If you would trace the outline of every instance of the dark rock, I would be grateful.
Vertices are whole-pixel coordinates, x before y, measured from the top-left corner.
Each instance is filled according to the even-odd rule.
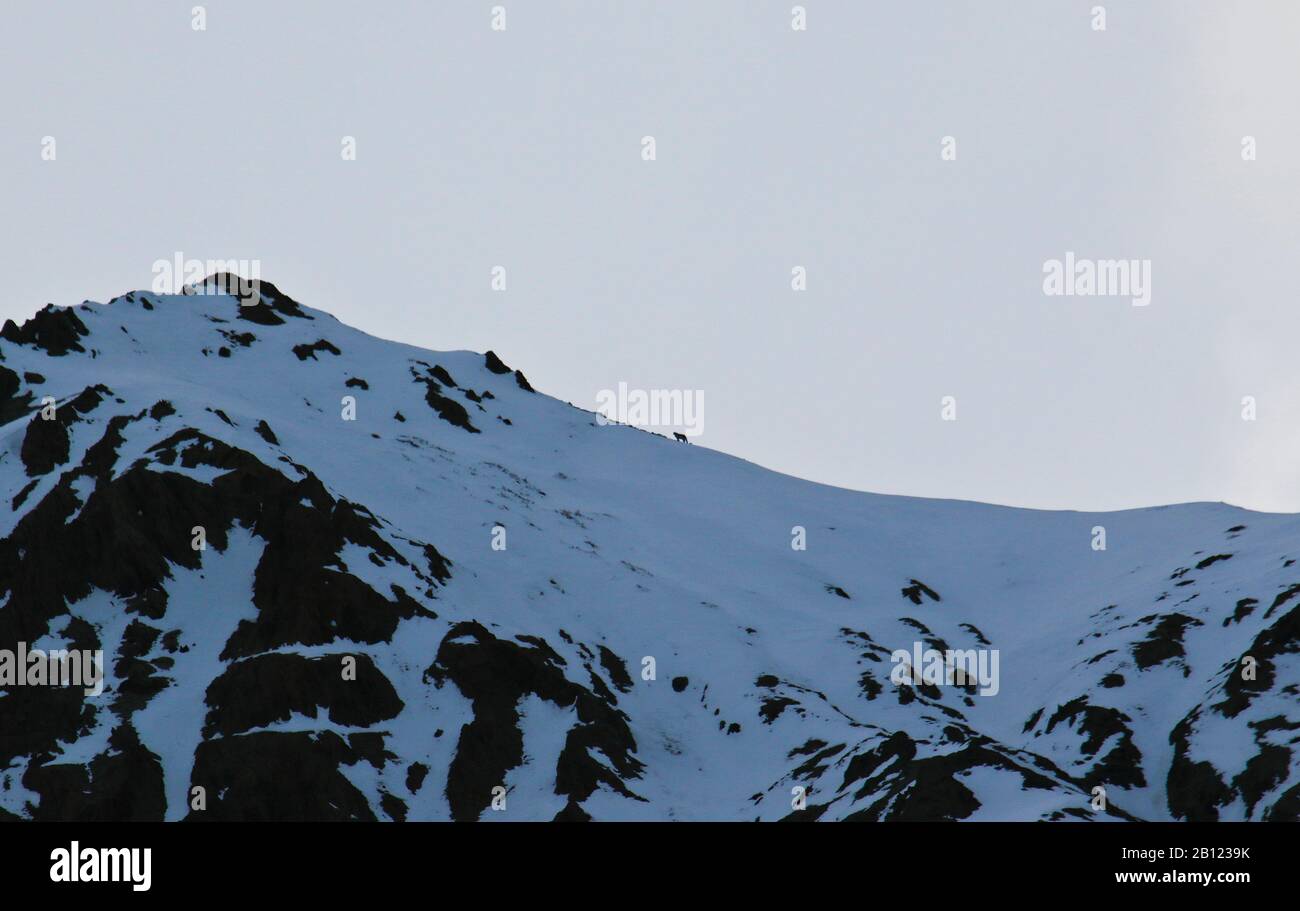
[[[6,320],[0,331],[0,338],[21,345],[29,345],[44,351],[51,356],[63,356],[73,351],[85,352],[78,340],[88,335],[90,331],[71,309],[57,308],[50,303],[20,327],[11,320]]]
[[[470,433],[480,433],[479,429],[471,423],[468,412],[462,404],[441,394],[441,385],[431,378],[417,375],[414,380],[425,385],[426,389],[426,401],[433,410],[445,421]]]
[[[310,344],[299,344],[294,346],[292,350],[300,361],[304,361],[309,357],[315,360],[317,352],[327,352],[339,357],[342,352],[335,346],[327,340],[321,338],[315,342]]]
[[[916,579],[909,579],[910,585],[901,590],[903,596],[916,604],[922,604],[922,594],[937,602],[941,601],[941,597],[935,591]]]
[[[204,727],[204,737],[229,736],[291,719],[295,713],[311,718],[318,718],[318,709],[323,709],[334,724],[357,727],[367,726],[395,717],[404,706],[391,684],[366,654],[337,654],[311,658],[285,653],[270,653],[232,663],[208,688],[205,699],[209,709]],[[355,680],[343,679],[344,658],[355,660]]]
[[[637,748],[624,714],[590,691],[567,679],[546,644],[529,647],[497,638],[477,622],[461,622],[448,631],[426,676],[440,685],[448,679],[473,703],[474,720],[463,726],[448,774],[446,792],[454,820],[474,820],[491,802],[493,788],[503,784],[506,773],[523,761],[523,743],[517,705],[530,692],[561,707],[575,707],[579,722],[570,729],[556,767],[556,793],[581,803],[602,784],[623,796],[638,799],[626,786],[623,780],[638,777],[643,765],[632,755]],[[600,760],[591,754],[598,749]]]
[[[280,446],[279,440],[265,420],[259,420],[254,429],[262,439],[272,446]]]
[[[419,762],[414,762],[409,766],[406,779],[406,785],[411,794],[415,794],[419,792],[429,771],[429,766]]]
[[[598,645],[601,664],[611,681],[618,690],[625,693],[631,690],[633,682],[626,668],[625,661],[604,645]]]
[[[191,785],[204,787],[208,795],[207,810],[190,810],[187,821],[319,821],[376,820],[365,797],[344,775],[339,766],[357,764],[363,757],[334,732],[258,732],[202,742],[196,750]]]

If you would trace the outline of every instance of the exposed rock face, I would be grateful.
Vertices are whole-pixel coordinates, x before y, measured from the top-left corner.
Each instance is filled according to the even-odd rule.
[[[522,763],[524,746],[517,707],[524,696],[532,694],[561,708],[574,708],[578,723],[569,729],[555,768],[555,793],[569,797],[567,808],[587,799],[602,783],[621,796],[636,798],[623,781],[638,778],[643,765],[635,758],[636,744],[623,713],[614,708],[612,694],[601,697],[567,679],[562,671],[566,661],[543,641],[535,638],[528,647],[498,639],[479,623],[465,622],[453,627],[440,645],[436,661],[425,674],[439,685],[450,679],[473,704],[474,720],[462,728],[456,753],[448,772],[447,795],[454,820],[475,820],[491,802],[492,786],[505,780],[506,773]]]
[[[245,304],[221,292],[234,279],[217,277],[181,296],[132,293],[107,304],[45,310],[0,335],[0,583],[0,819],[131,820],[705,819],[828,820],[1296,819],[1300,812],[1300,595],[1292,519],[1199,504],[1102,518],[817,490],[698,447],[678,447],[547,398],[493,353],[422,352],[363,336],[261,282]],[[17,682],[6,652],[102,652],[102,690]],[[1130,548],[1099,557],[1087,546],[1092,525],[1123,520]],[[938,676],[910,668],[925,653],[940,656]],[[808,528],[808,550],[791,550],[788,529]]]
[[[89,333],[87,328],[72,310],[55,308],[52,304],[47,306],[20,327],[11,320],[6,320],[0,331],[0,339],[18,345],[29,346],[55,357],[66,355],[70,352],[85,352],[78,341]]]

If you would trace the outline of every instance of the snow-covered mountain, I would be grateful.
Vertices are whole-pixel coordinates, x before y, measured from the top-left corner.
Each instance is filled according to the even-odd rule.
[[[785,477],[732,457],[622,425],[539,393],[494,354],[426,351],[364,335],[264,284],[254,307],[226,295],[129,293],[106,304],[44,310],[0,337],[0,652],[103,649],[104,693],[70,687],[0,684],[0,818],[93,819],[893,820],[1297,819],[1300,810],[1300,518],[1203,503],[1096,515],[856,493]],[[996,657],[992,680],[910,682],[898,654],[929,649]]]

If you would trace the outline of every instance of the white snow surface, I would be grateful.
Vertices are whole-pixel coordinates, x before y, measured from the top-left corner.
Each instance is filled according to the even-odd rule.
[[[127,426],[114,472],[124,471],[153,445],[186,426],[246,451],[295,481],[301,476],[282,455],[317,475],[331,495],[366,507],[396,550],[418,564],[418,542],[431,542],[451,563],[451,580],[420,600],[438,616],[404,620],[390,643],[293,647],[298,654],[365,653],[390,680],[405,708],[378,726],[394,759],[381,771],[363,763],[342,770],[383,819],[382,794],[400,795],[411,819],[448,819],[443,782],[472,707],[452,682],[436,687],[423,677],[451,626],[476,619],[500,638],[539,636],[563,658],[566,677],[585,687],[599,674],[628,720],[644,770],[625,782],[641,801],[601,788],[582,803],[594,819],[767,820],[789,816],[800,786],[825,820],[898,802],[883,784],[855,797],[865,778],[845,783],[850,764],[903,731],[919,758],[948,756],[978,743],[1007,758],[1008,768],[982,761],[952,777],[978,802],[968,819],[1091,818],[1095,777],[1112,807],[1141,820],[1177,819],[1167,794],[1177,724],[1190,717],[1190,751],[1230,785],[1266,742],[1291,750],[1286,772],[1250,806],[1238,795],[1218,809],[1222,819],[1259,818],[1300,780],[1296,645],[1272,660],[1273,685],[1233,718],[1217,711],[1226,678],[1293,602],[1266,613],[1277,595],[1300,580],[1300,518],[1205,502],[1103,514],[1035,510],[854,492],[784,476],[730,456],[624,426],[599,426],[593,412],[520,388],[512,375],[489,372],[480,352],[428,351],[368,336],[315,309],[275,327],[243,322],[230,296],[134,294],[74,309],[90,331],[80,352],[61,356],[0,340],[1,366],[45,378],[32,391],[64,401],[99,383],[113,392],[72,429],[71,456],[0,520],[0,536],[7,533],[102,434],[109,419],[170,401],[176,414]],[[209,545],[199,571],[173,568],[165,627],[192,647],[167,672],[169,685],[132,718],[141,740],[163,765],[169,820],[182,817],[209,686],[228,664],[218,657],[238,622],[256,615],[250,599],[261,539],[236,528],[224,553]],[[554,791],[556,759],[576,712],[530,695],[518,704],[526,760],[508,773],[506,808],[483,819],[548,820],[565,805]],[[986,697],[945,686],[931,699],[890,682],[890,652],[937,640],[952,648],[983,648],[999,650],[999,692]],[[1102,766],[1122,737],[1110,732],[1090,752],[1075,721],[1049,719],[1080,698],[1121,714],[1137,755],[1118,778]],[[414,594],[426,588],[397,564],[374,565],[366,548],[348,546],[337,555],[341,566],[388,597],[393,581]],[[28,418],[0,427],[0,496],[9,504],[29,482],[19,456]],[[464,404],[479,434],[438,417],[414,376],[435,364],[456,380],[443,394]],[[1162,617],[1184,615],[1181,654],[1141,668],[1136,656]],[[111,649],[127,621],[106,592],[70,609],[97,626]],[[0,808],[26,816],[25,758],[0,769]],[[83,762],[106,748],[108,717],[56,761]],[[603,645],[625,660],[633,686],[621,692],[589,651]],[[350,732],[323,713],[282,719],[273,729]],[[430,768],[424,788],[408,794],[405,771],[416,761]],[[208,483],[219,470],[152,464],[151,470],[181,472]],[[940,595],[915,604],[901,593],[914,579]],[[323,339],[339,349],[300,359],[291,349]],[[1247,617],[1224,624],[1244,597],[1259,601]],[[768,721],[760,711],[778,697],[793,700]],[[248,347],[229,343],[222,330],[254,334]],[[791,548],[793,527],[806,528],[807,550]],[[342,420],[343,397],[355,396],[356,420]],[[280,441],[273,446],[253,430],[262,420]],[[496,525],[506,528],[506,549],[491,547]],[[1106,550],[1093,549],[1095,526],[1105,528]],[[465,389],[494,394],[476,405]],[[1193,568],[1216,553],[1232,558]]]

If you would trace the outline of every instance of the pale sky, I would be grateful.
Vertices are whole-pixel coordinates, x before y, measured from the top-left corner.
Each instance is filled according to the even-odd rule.
[[[803,478],[857,489],[1057,508],[1102,509],[1215,499],[1266,510],[1300,511],[1300,269],[1300,5],[1288,0],[1063,0],[884,2],[806,0],[807,30],[792,30],[789,0],[206,2],[206,31],[192,29],[194,2],[6,0],[0,8],[0,242],[7,280],[0,317],[22,320],[48,301],[67,306],[150,286],[157,259],[252,259],[286,294],[373,334],[435,349],[494,349],[542,391],[592,410],[602,388],[703,390],[703,444]],[[1150,260],[1151,304],[1134,308],[1127,297],[1045,296],[1043,263],[1072,251],[1078,258]],[[791,290],[792,267],[807,268],[807,291]],[[956,421],[940,420],[943,396],[956,398]],[[507,291],[489,287],[496,265],[506,267]],[[356,161],[340,156],[343,136],[356,137]],[[1257,420],[1242,420],[1242,397],[1255,397]],[[492,7],[506,8],[506,30],[491,29]],[[945,135],[956,139],[956,160],[940,156]],[[655,137],[656,160],[642,160],[645,135]],[[1245,136],[1255,137],[1256,160],[1242,160]],[[1094,30],[1094,6],[1105,6],[1106,30]]]

